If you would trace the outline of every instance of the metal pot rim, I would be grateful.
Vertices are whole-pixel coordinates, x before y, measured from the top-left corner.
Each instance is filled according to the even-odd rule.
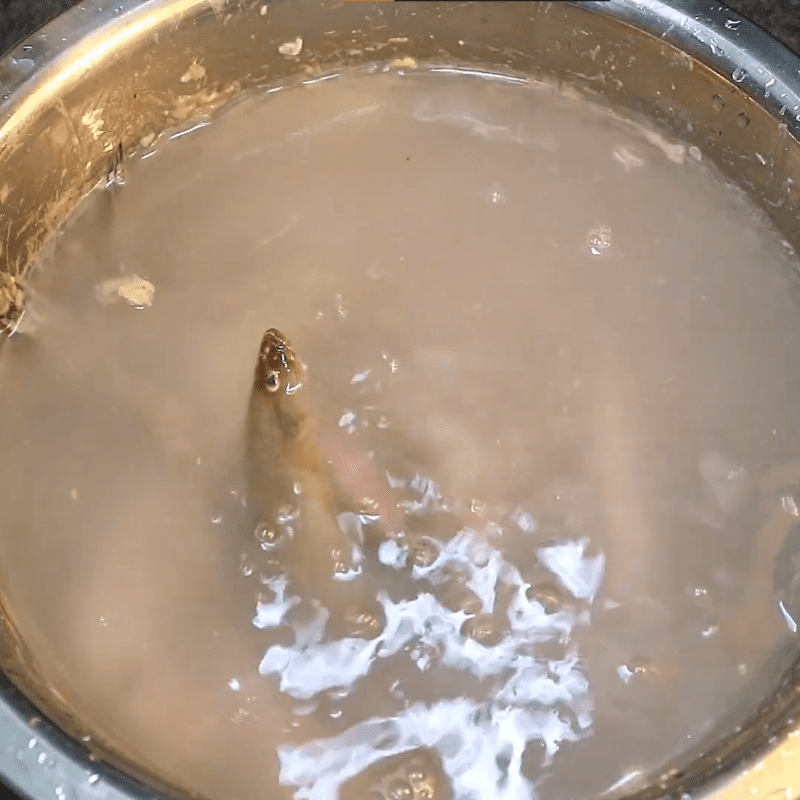
[[[745,18],[710,0],[573,0],[572,5],[579,5],[647,33],[683,51],[733,82],[800,140],[800,58]],[[122,42],[164,22],[204,8],[219,9],[227,0],[120,0],[113,4],[98,0],[89,0],[57,17],[0,58],[0,152],[26,117],[26,98],[33,93],[55,95],[63,82],[88,73]],[[22,795],[38,800],[55,792],[58,800],[70,793],[75,800],[90,800],[101,794],[109,800],[154,798],[156,792],[108,765],[92,761],[83,746],[69,738],[38,711],[4,675],[0,674],[0,739],[8,744],[0,750],[0,776]],[[702,758],[713,761],[712,769],[688,768],[682,776],[665,775],[663,783],[636,794],[641,800],[692,795],[723,800],[758,797],[790,800],[800,794],[800,726],[790,712],[759,733],[759,742],[744,753],[733,748],[721,748],[725,758],[714,759],[713,751]],[[783,706],[800,710],[800,667],[795,667],[795,679],[789,684],[794,699]]]

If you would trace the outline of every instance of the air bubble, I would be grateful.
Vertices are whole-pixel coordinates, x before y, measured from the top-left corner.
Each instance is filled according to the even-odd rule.
[[[247,561],[246,556],[242,555],[240,558],[240,574],[245,577],[249,577],[253,572],[253,568]]]
[[[491,615],[480,614],[465,621],[461,629],[462,635],[488,647],[497,644],[502,636],[502,632],[498,630]]]
[[[439,769],[434,764],[430,763],[430,758],[423,757],[414,759],[410,768],[407,772],[407,778],[415,793],[416,800],[432,800],[436,797],[443,794],[440,790]]]
[[[259,523],[254,530],[255,539],[260,543],[271,542],[275,537],[272,527],[263,523]]]
[[[401,779],[397,779],[392,782],[388,788],[387,796],[388,800],[411,800],[414,796],[414,792],[411,786],[408,782]]]
[[[737,30],[741,24],[741,20],[729,19],[725,21],[725,27],[730,30]]]
[[[737,67],[733,71],[731,76],[734,82],[741,83],[747,76],[747,72],[743,68]]]
[[[476,614],[481,612],[483,608],[483,602],[479,596],[472,590],[463,585],[457,577],[447,586],[440,597],[440,601],[442,605],[451,610],[456,612],[460,611],[467,614]]]
[[[382,633],[385,627],[385,617],[382,607],[373,608],[352,606],[345,611],[344,620],[348,629],[348,635],[355,638],[374,639]]]
[[[563,591],[557,584],[550,582],[544,582],[537,585],[527,592],[532,595],[532,599],[541,604],[547,614],[551,614],[557,611],[563,607],[565,600],[565,596]]]
[[[284,526],[294,522],[300,517],[300,511],[299,507],[292,505],[285,505],[280,507],[276,516],[276,522],[280,525]]]
[[[420,537],[413,542],[410,549],[410,560],[412,565],[424,568],[431,566],[438,558],[440,553],[440,547],[436,541],[428,537]]]
[[[716,111],[721,111],[724,107],[724,103],[721,96],[717,94],[712,96],[711,104],[712,108]]]
[[[598,256],[605,252],[611,247],[612,237],[612,232],[609,228],[603,227],[597,227],[590,230],[588,238],[588,247],[591,255]]]
[[[469,508],[470,512],[482,518],[485,516],[488,511],[488,505],[478,499],[473,498],[470,502]]]
[[[272,550],[279,546],[287,534],[292,532],[292,529],[284,526],[274,526],[260,525],[256,528],[254,536],[259,543],[262,550]],[[250,568],[250,572],[245,574],[252,574],[252,568]]]
[[[626,664],[620,665],[617,669],[618,676],[625,683],[630,682],[634,677],[639,678],[645,678],[657,674],[657,670],[649,660],[642,657],[633,657]]]
[[[370,368],[356,374],[351,378],[350,383],[353,384],[361,383],[367,380],[371,372]]]
[[[94,773],[90,775],[89,774],[88,780],[87,778],[89,785],[93,785],[99,781],[100,777],[98,773]]]
[[[506,202],[506,197],[505,192],[501,185],[497,183],[492,185],[490,192],[490,199],[492,204],[502,204]]]

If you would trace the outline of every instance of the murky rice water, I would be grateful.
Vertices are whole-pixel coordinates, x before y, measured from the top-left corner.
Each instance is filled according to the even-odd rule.
[[[745,199],[684,148],[550,89],[452,75],[352,76],[247,100],[209,125],[165,137],[127,165],[125,185],[91,195],[41,266],[35,288],[48,309],[41,329],[9,339],[2,354],[0,501],[5,519],[0,549],[4,586],[32,647],[61,692],[106,736],[165,776],[213,797],[385,798],[389,799],[581,797],[639,785],[696,743],[765,676],[764,664],[795,626],[793,531],[800,488],[797,261]],[[307,369],[307,392],[323,459],[352,508],[321,506],[299,527],[291,506],[281,524],[293,547],[282,551],[274,529],[253,525],[244,457],[248,405],[261,336],[272,325],[284,332]],[[357,544],[349,580],[302,580],[304,559],[325,552],[324,527]]]

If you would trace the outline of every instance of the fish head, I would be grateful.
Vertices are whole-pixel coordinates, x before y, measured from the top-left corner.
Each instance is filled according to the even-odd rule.
[[[304,384],[306,375],[306,367],[296,354],[284,335],[275,328],[270,328],[263,334],[255,374],[255,388],[269,395],[292,395],[301,389]]]

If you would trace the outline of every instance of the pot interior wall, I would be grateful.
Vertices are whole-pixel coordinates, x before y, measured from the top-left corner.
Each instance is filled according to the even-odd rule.
[[[286,80],[304,80],[348,66],[385,65],[411,56],[421,63],[473,65],[482,69],[554,78],[629,114],[644,116],[699,151],[754,198],[792,247],[800,250],[800,151],[795,122],[780,121],[736,84],[663,40],[627,25],[597,5],[554,3],[426,3],[422,14],[411,4],[321,3],[179,0],[124,5],[122,12],[97,29],[95,12],[76,8],[0,62],[0,84],[9,88],[0,112],[0,266],[11,273],[22,275],[80,200],[105,174],[119,145],[129,154],[167,129],[213,114],[245,93]],[[753,712],[757,720],[666,781],[639,794],[641,798],[693,790],[746,753],[753,757],[790,724],[800,682],[799,667],[788,670],[781,688]],[[4,618],[2,666],[12,681],[74,736],[87,734],[37,669],[14,626],[12,608]],[[281,55],[279,45],[300,37],[303,47],[298,56]],[[402,61],[393,68],[414,68]]]

